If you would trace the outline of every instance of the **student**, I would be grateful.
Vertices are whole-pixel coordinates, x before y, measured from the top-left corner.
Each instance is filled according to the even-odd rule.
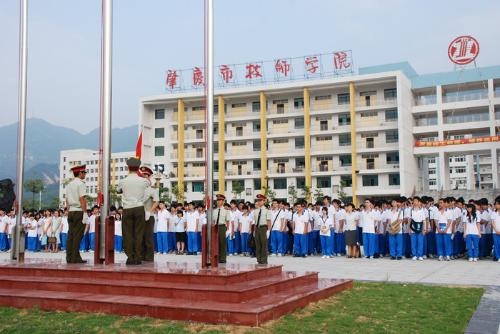
[[[283,209],[280,205],[277,200],[273,200],[271,206],[271,228],[269,244],[270,244],[270,256],[283,256],[283,241],[282,232],[285,226],[284,213]]]
[[[413,206],[410,215],[410,232],[412,255],[413,255],[412,259],[422,261],[424,253],[424,243],[423,243],[426,227],[426,210],[423,208],[421,199],[418,197],[413,197]]]
[[[344,218],[345,216],[344,232],[345,242],[347,246],[347,258],[356,258],[359,256],[358,251],[357,236],[357,232],[360,218],[359,217],[359,213],[354,210],[354,203],[349,203],[345,205],[345,213]]]
[[[436,235],[437,253],[439,261],[445,260],[448,261],[451,259],[451,232],[453,220],[450,211],[446,209],[446,204],[444,199],[440,199],[438,203],[439,209],[436,215]]]
[[[333,221],[331,217],[328,216],[328,208],[323,206],[321,210],[321,214],[316,219],[317,223],[319,227],[320,239],[321,244],[322,258],[330,258],[333,256],[333,252],[331,248],[331,229],[333,225]]]
[[[123,250],[122,226],[122,219],[121,214],[115,212],[114,229],[114,230],[115,252],[121,253]]]
[[[95,233],[96,219],[98,219],[99,215],[99,207],[95,205],[92,209],[92,212],[88,220],[88,236],[89,244],[88,246],[91,252],[94,252],[95,248]],[[97,224],[99,223],[98,221]]]
[[[68,211],[66,210],[64,210],[62,215],[61,222],[61,232],[60,236],[61,240],[61,250],[65,250],[66,252],[67,246],[67,242],[69,226],[68,221]]]
[[[376,251],[376,235],[378,223],[380,219],[380,215],[374,208],[373,204],[371,200],[367,199],[364,204],[365,204],[365,210],[362,214],[364,223],[363,230],[363,241],[365,256],[365,258],[369,258],[373,259]]]
[[[157,215],[157,238],[158,252],[161,254],[165,254],[169,251],[168,244],[168,223],[170,215],[169,211],[166,207],[164,202],[160,200]]]
[[[4,252],[7,251],[8,247],[8,221],[9,221],[8,217],[3,209],[0,209],[0,251]]]
[[[480,224],[476,212],[476,207],[472,204],[467,204],[466,209],[464,229],[464,235],[466,240],[468,257],[469,262],[477,262],[479,255],[478,247],[481,236],[480,229]]]
[[[333,221],[334,225],[334,237],[335,239],[333,245],[334,248],[332,249],[333,255],[342,256],[346,254],[346,248],[344,231],[345,217],[345,209],[340,207],[341,203],[337,198],[332,201],[334,209]]]
[[[196,255],[198,251],[197,233],[199,224],[199,216],[198,212],[194,208],[194,203],[190,202],[188,205],[188,210],[185,215],[186,224],[187,240],[187,255]]]
[[[176,215],[177,216],[173,219],[175,227],[175,233],[177,249],[176,254],[180,255],[184,254],[185,250],[186,232],[185,233],[187,224],[185,219],[183,216],[183,211],[180,209],[178,209]]]
[[[490,215],[491,219],[492,231],[494,246],[494,259],[498,262],[500,262],[500,197],[495,200],[495,204],[494,211],[492,211]]]
[[[301,203],[296,203],[294,207],[295,207],[295,213],[293,216],[293,224],[294,246],[294,257],[306,257],[307,249],[307,235],[309,224],[309,215],[304,211],[305,209]]]
[[[252,224],[252,217],[249,212],[248,207],[249,206],[244,205],[240,208],[242,208],[242,214],[239,216],[238,227],[241,237],[241,254],[244,256],[249,256],[248,240],[250,231],[250,227]]]
[[[389,239],[389,252],[392,260],[401,260],[403,255],[403,235],[402,231],[404,211],[401,207],[402,201],[395,199],[391,201],[391,208],[386,216],[387,222],[387,227]]]

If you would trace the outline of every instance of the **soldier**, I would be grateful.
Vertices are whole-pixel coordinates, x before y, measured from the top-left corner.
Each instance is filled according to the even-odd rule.
[[[66,209],[68,212],[68,233],[66,255],[66,263],[84,263],[88,261],[82,259],[79,251],[79,247],[88,218],[88,217],[85,213],[87,209],[87,205],[85,196],[86,192],[86,187],[84,181],[86,174],[86,165],[72,167],[71,171],[73,172],[74,178],[66,187]]]
[[[256,255],[257,260],[258,264],[267,264],[268,252],[268,239],[271,228],[271,211],[267,209],[264,205],[266,198],[264,195],[259,194],[256,196],[255,203],[256,208],[253,213],[253,218],[255,235]]]
[[[154,188],[151,182],[151,178],[153,171],[149,167],[143,166],[140,169],[140,175],[148,181],[149,185],[146,191],[145,198],[144,206],[145,212],[145,223],[143,241],[143,248],[142,261],[154,261],[154,213],[158,205],[159,199],[159,188]]]
[[[231,217],[230,212],[224,208],[225,195],[221,194],[217,194],[216,197],[217,206],[213,213],[213,224],[218,226],[218,255],[219,253],[218,262],[221,263],[226,263],[226,233]]]
[[[122,230],[124,251],[127,256],[126,265],[136,265],[141,264],[142,252],[142,244],[144,235],[145,221],[145,213],[144,204],[147,189],[150,185],[148,180],[141,177],[137,174],[141,161],[136,158],[129,158],[127,162],[129,173],[127,177],[121,180],[117,188],[118,193],[122,193],[122,201],[124,209],[122,219]]]

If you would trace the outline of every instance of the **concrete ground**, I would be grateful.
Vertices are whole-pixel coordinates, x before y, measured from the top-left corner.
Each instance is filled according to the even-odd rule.
[[[397,261],[388,258],[374,259],[348,259],[344,257],[336,257],[328,259],[323,259],[319,256],[300,258],[287,256],[283,257],[269,257],[269,264],[282,264],[285,271],[317,271],[320,278],[348,278],[363,281],[396,282],[464,286],[481,286],[486,287],[486,291],[475,313],[469,323],[466,333],[500,334],[500,262],[494,262],[490,259],[476,262],[469,262],[463,259],[448,261],[438,261],[434,259],[427,259],[423,261],[415,261],[408,259]],[[155,262],[176,262],[201,263],[201,256],[176,255],[172,254],[157,255],[155,257]],[[64,262],[65,252],[47,253],[42,252],[34,253],[27,252],[25,256],[28,259],[32,258],[41,259],[58,259]],[[228,256],[227,263],[257,263],[255,258],[236,256]],[[125,263],[126,257],[123,253],[115,253],[115,263]],[[94,253],[86,252],[82,254],[82,258],[92,261]],[[10,259],[10,253],[0,253],[0,261]]]

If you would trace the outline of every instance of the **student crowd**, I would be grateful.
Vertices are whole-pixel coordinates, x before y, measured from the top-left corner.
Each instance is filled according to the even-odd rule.
[[[327,258],[338,256],[375,258],[390,257],[393,261],[408,258],[419,261],[429,258],[447,261],[464,257],[472,262],[490,257],[500,262],[500,195],[492,205],[485,199],[465,201],[461,198],[442,198],[435,202],[431,197],[396,198],[391,201],[366,200],[356,209],[352,203],[343,204],[338,200],[325,196],[322,202],[311,203],[299,202],[292,206],[286,202],[271,200],[271,225],[267,234],[269,255],[304,257],[318,255]],[[169,207],[160,201],[154,213],[154,249],[157,254],[169,253],[194,255],[201,253],[201,229],[207,222],[205,207],[192,203],[174,204]],[[22,223],[28,251],[35,252],[39,251],[54,252],[65,250],[68,230],[68,211],[48,210],[23,212]],[[229,214],[226,231],[227,255],[254,256],[256,247],[250,241],[256,217],[252,214],[256,206],[252,203],[233,200],[223,205]],[[16,219],[14,211],[0,210],[0,251],[6,251],[10,249]],[[94,251],[94,240],[96,219],[99,215],[99,207],[94,207],[86,212],[84,235],[80,244],[80,251]],[[121,226],[123,209],[111,207],[110,213],[115,217],[115,251],[123,252]]]

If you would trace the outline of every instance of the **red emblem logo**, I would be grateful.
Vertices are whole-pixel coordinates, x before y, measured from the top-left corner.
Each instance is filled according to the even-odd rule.
[[[450,60],[454,63],[460,65],[465,65],[470,63],[475,60],[479,53],[479,44],[476,39],[470,36],[459,36],[453,40],[450,44],[448,48],[448,55]]]

